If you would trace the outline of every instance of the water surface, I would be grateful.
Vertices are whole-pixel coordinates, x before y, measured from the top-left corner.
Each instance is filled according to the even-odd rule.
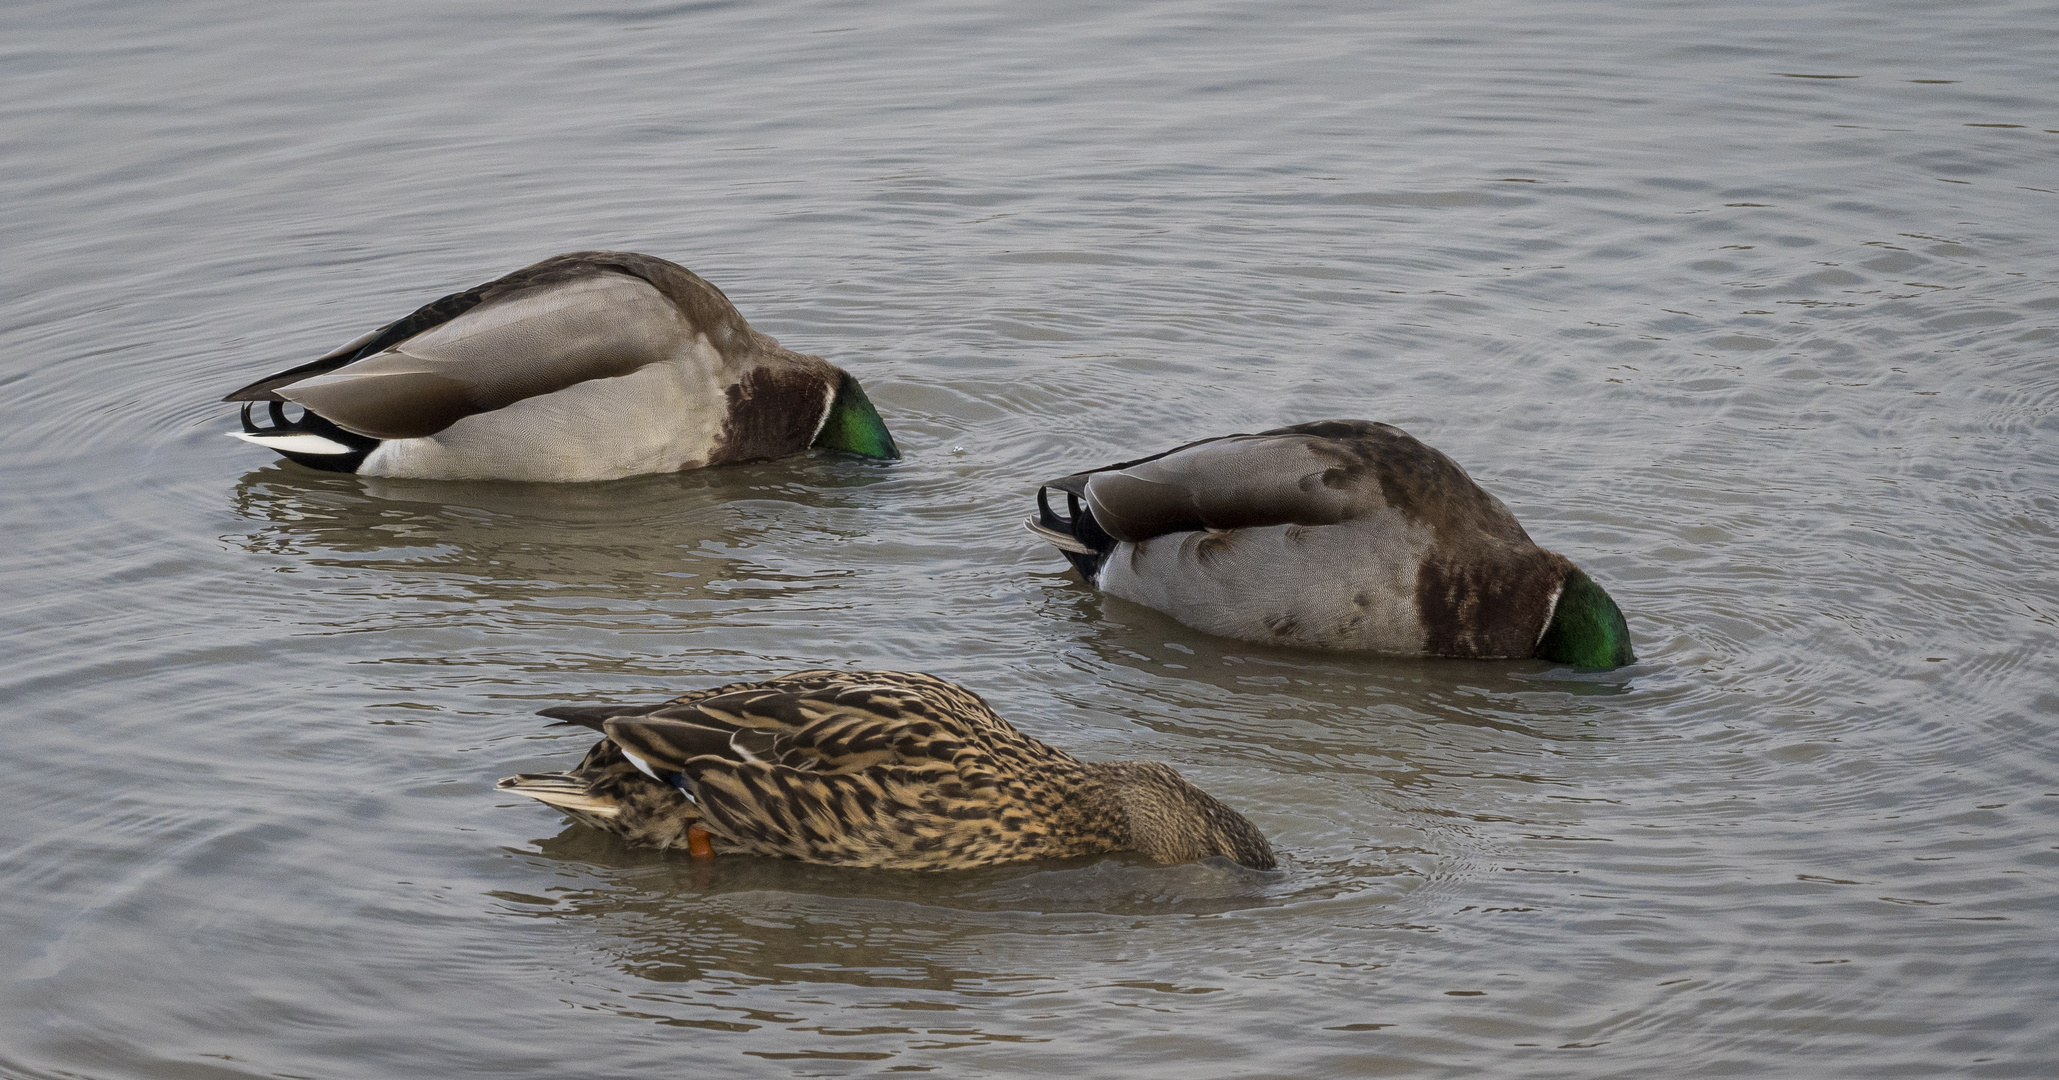
[[[2034,3],[671,4],[18,3],[0,40],[0,387],[5,764],[0,771],[0,1075],[57,1078],[1029,1075],[1318,1077],[2047,1076],[2059,1069],[2059,415],[2059,14]],[[1253,818],[1287,857],[1281,874],[1108,859],[927,876],[681,858],[628,849],[491,788],[499,775],[567,766],[589,741],[529,715],[566,699],[630,700],[816,665],[917,668],[966,682],[1026,730],[1090,759],[1163,758]],[[231,441],[221,394],[445,294],[561,251],[599,246],[672,257],[722,286],[756,327],[860,375],[908,456],[887,464],[822,457],[579,487],[405,484],[305,472]],[[1326,656],[1221,641],[1088,591],[1018,526],[1038,480],[1213,434],[1329,417],[1392,421],[1450,454],[1623,603],[1641,660],[1623,671]]]

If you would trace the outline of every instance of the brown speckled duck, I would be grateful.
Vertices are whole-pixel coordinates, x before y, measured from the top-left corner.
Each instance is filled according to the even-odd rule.
[[[639,706],[564,706],[541,714],[601,731],[605,736],[572,771],[504,777],[497,787],[540,800],[580,821],[642,845],[686,848],[695,855],[753,854],[835,865],[917,870],[949,870],[1131,850],[1164,865],[1222,856],[1252,868],[1273,869],[1276,861],[1267,840],[1245,819],[1162,764],[1145,762],[1084,763],[1013,728],[970,690],[922,673],[817,670],[692,692],[663,703]]]
[[[662,259],[631,252],[585,251],[556,256],[482,285],[444,297],[309,363],[269,376],[224,397],[242,403],[242,431],[229,433],[313,468],[400,479],[589,481],[788,456],[813,446],[877,458],[899,457],[891,436],[855,378],[818,357],[792,352],[749,326],[723,293],[691,271]],[[263,424],[252,414],[257,404],[268,405]],[[288,403],[305,411],[289,420]]]
[[[1392,425],[1340,419],[1204,440],[1161,453],[1048,481],[1038,491],[1039,512],[1026,525],[1061,550],[1087,582],[1107,593],[1160,610],[1204,632],[1264,643],[1406,655],[1495,659],[1536,657],[1586,668],[1618,667],[1634,660],[1627,622],[1610,596],[1570,561],[1535,544],[1503,503],[1477,485],[1454,461]],[[1054,513],[1047,496],[1052,488],[1068,495],[1069,515]]]

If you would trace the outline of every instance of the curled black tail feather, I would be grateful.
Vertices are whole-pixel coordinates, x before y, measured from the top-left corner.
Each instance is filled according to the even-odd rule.
[[[1087,583],[1091,584],[1117,542],[1098,525],[1091,510],[1074,491],[1062,486],[1068,501],[1068,516],[1063,518],[1053,511],[1048,501],[1048,493],[1052,484],[1038,488],[1038,524],[1045,529],[1071,538],[1092,551],[1083,552],[1061,547],[1061,551]]]
[[[273,448],[277,453],[303,466],[325,471],[354,472],[381,440],[346,430],[306,408],[297,420],[288,420],[284,401],[274,400],[266,402],[269,424],[262,425],[253,420],[253,410],[260,402],[244,402],[241,411],[241,425],[246,434],[270,436],[302,434],[315,435],[352,448],[349,454],[310,454]]]

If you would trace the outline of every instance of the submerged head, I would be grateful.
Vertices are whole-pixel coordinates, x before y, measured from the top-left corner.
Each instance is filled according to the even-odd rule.
[[[1118,762],[1101,766],[1124,812],[1129,830],[1129,848],[1162,864],[1173,865],[1222,855],[1253,869],[1274,870],[1277,860],[1267,840],[1247,819],[1190,783],[1167,765],[1150,762]]]
[[[837,393],[827,416],[812,445],[818,448],[883,459],[897,459],[901,456],[886,426],[856,379],[847,372],[841,372]]]
[[[1600,669],[1620,667],[1635,661],[1626,619],[1611,597],[1582,571],[1574,567],[1565,579],[1550,623],[1539,640],[1535,653],[1536,657],[1583,668]]]

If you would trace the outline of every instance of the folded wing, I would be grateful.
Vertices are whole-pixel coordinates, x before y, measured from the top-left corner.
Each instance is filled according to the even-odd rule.
[[[269,389],[278,396],[306,407],[348,430],[384,440],[434,435],[461,418],[587,381],[627,375],[644,366],[675,357],[693,341],[694,329],[675,305],[648,282],[624,274],[601,272],[575,281],[519,292],[476,306],[393,347],[328,371]]]
[[[1000,815],[1000,773],[979,732],[942,717],[920,694],[901,687],[841,682],[812,688],[755,688],[672,704],[642,716],[616,716],[603,721],[608,737],[655,775],[688,790],[713,830],[756,852],[822,861],[861,861],[873,865],[914,864],[933,852],[989,838],[986,823]]]
[[[1053,481],[1046,485],[1082,495],[1100,528],[1116,540],[1135,543],[1171,533],[1213,529],[1251,528],[1275,525],[1328,525],[1351,519],[1382,503],[1378,476],[1355,454],[1340,451],[1331,438],[1291,431],[1232,436],[1196,443],[1154,458]]]

